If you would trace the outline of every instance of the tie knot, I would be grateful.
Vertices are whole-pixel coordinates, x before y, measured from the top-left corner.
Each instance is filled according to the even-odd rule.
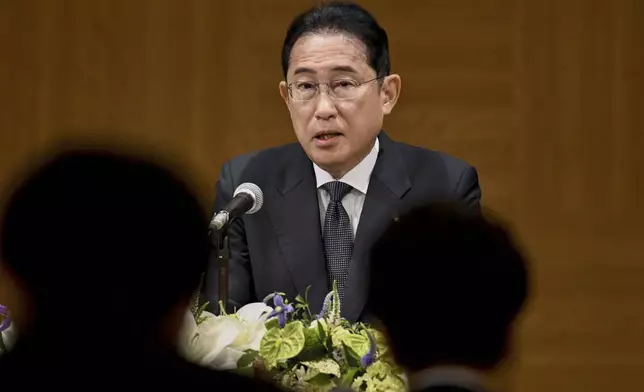
[[[351,191],[352,187],[350,185],[340,181],[333,181],[327,183],[321,186],[329,193],[331,201],[337,202],[340,201]]]

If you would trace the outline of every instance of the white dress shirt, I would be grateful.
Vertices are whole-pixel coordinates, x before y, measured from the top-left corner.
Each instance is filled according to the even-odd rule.
[[[343,198],[342,203],[349,217],[353,231],[354,237],[356,233],[369,184],[370,178],[378,157],[379,145],[378,139],[376,139],[373,148],[365,158],[357,165],[338,180],[352,186],[351,191]],[[326,211],[330,198],[330,194],[320,186],[336,180],[334,177],[313,163],[317,184],[318,196],[320,215],[320,220],[323,230]]]
[[[478,392],[486,392],[484,376],[473,370],[462,366],[436,366],[412,374],[408,376],[410,391],[419,391],[427,389],[431,387],[444,386],[449,386],[458,387]]]

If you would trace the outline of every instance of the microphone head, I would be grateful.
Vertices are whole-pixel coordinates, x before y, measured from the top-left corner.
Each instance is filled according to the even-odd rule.
[[[253,183],[243,183],[237,187],[234,192],[233,197],[240,193],[244,193],[249,195],[253,198],[254,202],[253,206],[246,214],[251,214],[255,213],[260,210],[263,205],[263,193],[261,189],[257,185]]]

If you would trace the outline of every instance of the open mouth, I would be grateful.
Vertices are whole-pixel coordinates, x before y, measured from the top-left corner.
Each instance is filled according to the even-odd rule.
[[[342,135],[341,133],[337,132],[324,132],[317,134],[315,137],[315,139],[320,140],[329,140]]]

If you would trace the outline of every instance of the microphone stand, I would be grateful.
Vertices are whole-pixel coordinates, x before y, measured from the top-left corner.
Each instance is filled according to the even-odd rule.
[[[231,222],[229,222],[218,230],[211,230],[210,236],[211,238],[211,242],[217,274],[218,288],[218,302],[222,302],[223,310],[218,304],[214,304],[215,306],[215,313],[221,315],[222,310],[228,312],[229,280],[229,272],[230,246],[228,236],[228,229]]]

